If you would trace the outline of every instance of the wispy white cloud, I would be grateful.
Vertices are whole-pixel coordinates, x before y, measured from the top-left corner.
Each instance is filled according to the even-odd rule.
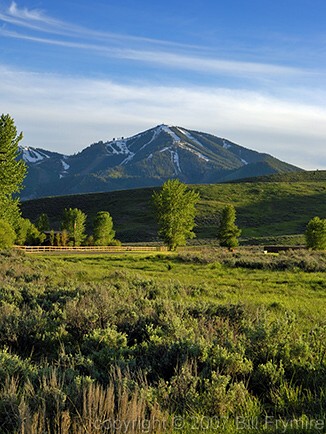
[[[53,34],[81,38],[89,38],[93,40],[100,40],[107,43],[109,41],[117,43],[147,43],[153,45],[161,45],[177,47],[187,49],[191,48],[203,49],[203,47],[187,44],[183,44],[172,41],[162,40],[131,35],[109,32],[104,32],[79,26],[72,23],[56,19],[49,16],[43,11],[38,9],[31,10],[26,8],[19,8],[15,2],[12,2],[9,8],[0,11],[0,19],[5,23],[13,24],[20,28],[26,28],[36,30],[48,34]]]
[[[20,9],[18,9],[16,2],[12,2],[9,8],[9,12],[11,16],[30,20],[39,20],[43,18],[41,12],[37,10],[33,10],[31,11],[26,8]]]
[[[326,109],[322,106],[294,102],[251,91],[203,87],[171,86],[162,86],[145,83],[133,83],[125,84],[107,80],[96,80],[56,75],[25,72],[2,66],[0,70],[1,77],[0,88],[2,110],[11,114],[15,119],[18,129],[24,131],[24,145],[36,146],[67,153],[73,153],[96,141],[131,135],[161,123],[166,123],[209,132],[229,139],[250,148],[269,153],[288,162],[306,168],[326,168],[326,150],[325,146],[326,128]]]
[[[49,17],[40,10],[36,9],[30,10],[26,8],[19,8],[15,2],[12,2],[9,8],[4,10],[2,8],[0,11],[0,20],[4,23],[10,24],[14,25],[18,27],[26,28],[43,32],[47,32],[60,34],[61,33],[65,33],[64,31],[66,24],[58,20]]]
[[[283,80],[287,77],[302,77],[313,74],[310,72],[294,68],[268,64],[233,61],[229,61],[204,57],[186,55],[163,51],[153,51],[137,49],[125,49],[110,47],[103,45],[96,45],[91,43],[52,39],[48,38],[22,34],[4,29],[0,30],[0,34],[14,38],[32,41],[45,44],[69,48],[85,50],[92,53],[96,52],[104,56],[112,57],[122,59],[134,60],[176,69],[196,71],[211,74],[216,74],[220,73],[232,76],[240,76],[243,78],[255,78],[259,77],[264,78],[272,76],[281,76]]]
[[[286,78],[312,76],[313,72],[297,68],[260,62],[252,62],[236,60],[227,60],[219,58],[215,53],[205,47],[198,47],[166,41],[107,32],[100,32],[51,18],[39,10],[29,10],[25,8],[20,9],[14,1],[6,12],[0,12],[0,20],[7,23],[11,24],[13,28],[0,27],[0,35],[13,38],[74,49],[85,50],[90,56],[95,54],[118,59],[125,59],[172,69],[193,71],[208,74],[218,74],[234,76],[258,80]],[[27,29],[35,32],[23,33],[21,29]]]
[[[186,69],[211,73],[216,73],[220,72],[234,75],[247,76],[252,76],[257,77],[257,75],[265,76],[295,76],[307,74],[309,72],[300,69],[289,67],[263,63],[259,63],[235,61],[229,61],[220,59],[203,57],[186,55],[181,55],[178,53],[162,52],[125,50],[123,54],[126,58],[162,64],[166,66],[171,66],[175,68]]]

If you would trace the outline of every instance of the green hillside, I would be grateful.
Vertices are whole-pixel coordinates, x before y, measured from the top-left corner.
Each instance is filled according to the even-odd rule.
[[[254,182],[252,183],[261,182],[304,182],[311,181],[313,182],[326,181],[326,170],[316,170],[312,171],[296,171],[285,173],[275,173],[270,175],[264,176],[259,176],[243,178],[240,180],[234,181],[238,183],[243,182]]]
[[[302,234],[308,221],[315,216],[326,217],[326,179],[321,176],[322,172],[318,172],[318,180],[310,180],[313,172],[302,173],[300,181],[284,182],[264,181],[198,185],[192,187],[200,193],[201,200],[198,206],[197,226],[196,231],[198,239],[209,238],[215,238],[221,209],[227,204],[233,204],[237,211],[237,222],[243,233],[243,237],[273,237],[289,235]],[[156,239],[157,227],[151,200],[153,188],[56,197],[27,201],[22,203],[23,216],[35,221],[38,216],[43,212],[47,213],[52,227],[58,230],[64,207],[78,207],[89,216],[88,223],[90,229],[92,220],[100,209],[111,212],[118,238],[123,242],[152,241]],[[305,182],[304,174],[309,180]]]

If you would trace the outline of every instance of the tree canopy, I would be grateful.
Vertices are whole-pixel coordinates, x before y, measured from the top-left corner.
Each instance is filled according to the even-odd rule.
[[[101,211],[97,213],[94,223],[94,244],[99,246],[103,246],[108,245],[113,241],[115,236],[115,232],[113,229],[113,221],[111,216],[109,212]]]
[[[45,213],[41,213],[43,214],[40,214],[37,220],[35,225],[39,231],[43,232],[45,231],[49,231],[50,229],[49,219],[47,214]]]
[[[199,199],[199,194],[192,190],[188,189],[186,185],[182,183],[177,179],[165,181],[160,192],[154,192],[152,197],[156,210],[159,228],[159,234],[170,250],[175,250],[178,245],[185,245],[188,238],[194,238],[196,234],[192,231],[195,226],[196,205]]]
[[[19,245],[38,245],[42,244],[45,239],[45,235],[41,232],[38,229],[29,219],[19,218],[18,222],[16,226],[16,243]]]
[[[66,229],[69,234],[69,236],[74,246],[80,246],[86,237],[85,232],[85,223],[87,216],[80,209],[74,208],[64,209],[64,214],[62,224],[62,229]]]
[[[21,160],[17,162],[17,157],[19,153],[19,143],[23,137],[22,133],[18,134],[13,119],[8,114],[6,115],[2,114],[0,118],[0,190],[2,195],[10,195],[14,193],[19,192],[22,186],[22,183],[26,173],[26,164]]]
[[[306,242],[307,247],[316,250],[326,250],[326,219],[322,219],[317,216],[309,221],[305,234]]]
[[[7,221],[0,219],[0,249],[7,248],[11,247],[14,243],[16,236],[14,229],[12,227]]]
[[[9,222],[10,224],[15,225],[20,215],[18,207],[18,200],[13,198],[13,194],[19,192],[22,187],[22,183],[26,173],[26,164],[21,160],[17,160],[19,152],[19,143],[23,137],[22,133],[18,134],[13,120],[9,115],[2,114],[0,118],[0,218],[2,218]]]
[[[227,205],[222,211],[219,229],[218,230],[218,238],[220,242],[220,245],[225,247],[232,248],[238,246],[238,238],[241,234],[241,230],[237,226],[235,223],[236,219],[236,211],[233,205]]]

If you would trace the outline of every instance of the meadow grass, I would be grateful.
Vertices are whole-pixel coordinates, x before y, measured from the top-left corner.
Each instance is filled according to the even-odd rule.
[[[266,256],[259,248],[249,249],[242,248],[232,253],[222,248],[193,247],[175,252],[112,254],[43,254],[29,255],[18,252],[0,252],[0,433],[92,434],[106,432],[123,433],[162,432],[181,433],[201,432],[246,433],[320,433],[325,427],[326,391],[326,308],[326,253],[296,251]]]
[[[302,325],[308,328],[317,323],[324,323],[326,316],[326,287],[325,272],[308,273],[298,268],[282,271],[274,271],[236,267],[232,268],[219,262],[219,255],[210,259],[209,263],[182,262],[178,253],[147,253],[134,255],[127,254],[109,255],[64,255],[60,256],[42,255],[45,259],[60,270],[64,269],[63,275],[87,282],[100,282],[106,279],[110,279],[118,270],[122,270],[125,276],[131,279],[136,277],[145,281],[153,281],[164,285],[172,283],[179,288],[180,298],[186,303],[198,299],[202,301],[229,304],[242,303],[253,308],[264,307],[276,313],[289,310],[295,314]],[[233,257],[237,255],[221,249],[213,249],[219,251],[223,251],[225,256]],[[266,255],[261,251],[253,253],[255,257],[262,257],[265,261]],[[269,255],[270,259],[274,257],[280,255]]]

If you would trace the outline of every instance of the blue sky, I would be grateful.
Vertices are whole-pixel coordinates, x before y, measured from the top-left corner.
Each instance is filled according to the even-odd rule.
[[[108,140],[118,136],[129,136],[162,123],[208,132],[223,137],[252,149],[269,153],[279,158],[307,169],[326,169],[326,55],[326,2],[322,0],[165,0],[149,0],[13,1],[0,0],[0,112],[12,114],[19,130],[24,132],[23,144],[71,154],[99,140]]]

